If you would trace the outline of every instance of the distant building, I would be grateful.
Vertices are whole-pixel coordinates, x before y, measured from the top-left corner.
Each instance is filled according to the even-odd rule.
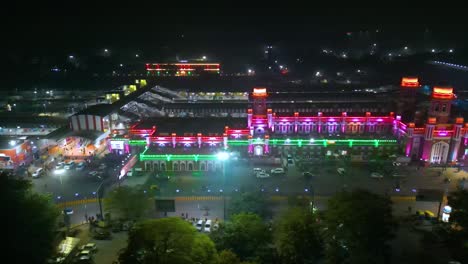
[[[146,63],[146,70],[148,75],[157,76],[191,76],[214,75],[220,75],[220,63],[196,62],[178,62],[174,63]]]
[[[0,169],[15,169],[19,166],[23,164],[29,164],[32,160],[32,148],[29,141],[22,139],[10,137],[0,137]]]

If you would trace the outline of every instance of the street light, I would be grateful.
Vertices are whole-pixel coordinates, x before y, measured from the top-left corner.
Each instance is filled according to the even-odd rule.
[[[102,203],[102,195],[100,194],[100,190],[104,182],[103,180],[98,187],[96,191],[98,201],[99,205],[100,214],[101,220],[103,220]]]
[[[229,153],[222,151],[224,152],[219,152],[217,155],[217,159],[223,162],[223,169],[222,167],[223,173],[222,172],[223,177],[223,190],[225,190],[225,168],[226,162],[229,158]],[[225,191],[222,192],[223,196],[223,219],[226,220],[226,206],[225,195]]]

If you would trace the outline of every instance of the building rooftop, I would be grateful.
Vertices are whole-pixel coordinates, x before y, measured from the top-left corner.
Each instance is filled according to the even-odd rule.
[[[225,118],[220,118],[206,117],[200,118],[196,117],[186,118],[168,118],[164,117],[162,118],[153,118],[139,122],[133,129],[149,129],[156,125],[156,134],[168,134],[175,133],[179,135],[190,133],[194,134],[201,133],[205,135],[212,134],[223,134],[226,126],[233,128],[244,128],[248,126],[245,118],[233,118],[229,117]]]

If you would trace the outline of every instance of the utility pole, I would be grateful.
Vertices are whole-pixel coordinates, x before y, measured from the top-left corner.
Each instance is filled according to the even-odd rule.
[[[100,215],[101,220],[103,220],[102,202],[102,195],[100,195],[100,190],[104,182],[103,180],[98,187],[96,192],[97,194],[98,201],[99,205]]]

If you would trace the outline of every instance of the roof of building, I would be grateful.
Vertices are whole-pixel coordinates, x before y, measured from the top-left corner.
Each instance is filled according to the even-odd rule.
[[[139,88],[134,92],[128,95],[123,97],[119,100],[111,104],[102,104],[94,105],[83,110],[75,114],[75,116],[78,115],[95,115],[103,117],[108,115],[112,113],[112,112],[116,112],[123,106],[133,100],[134,100],[144,93],[151,90],[152,86],[151,85],[147,85],[147,86],[140,88]]]
[[[153,118],[139,122],[133,129],[147,129],[156,126],[156,134],[167,133],[175,133],[181,135],[186,134],[184,133],[220,134],[224,133],[225,126],[229,126],[231,128],[246,128],[247,123],[245,118],[233,118],[229,117],[225,118],[202,117],[176,118],[171,118],[164,117],[160,118]]]
[[[24,143],[25,140],[14,137],[0,137],[0,150],[5,150],[12,149]]]

